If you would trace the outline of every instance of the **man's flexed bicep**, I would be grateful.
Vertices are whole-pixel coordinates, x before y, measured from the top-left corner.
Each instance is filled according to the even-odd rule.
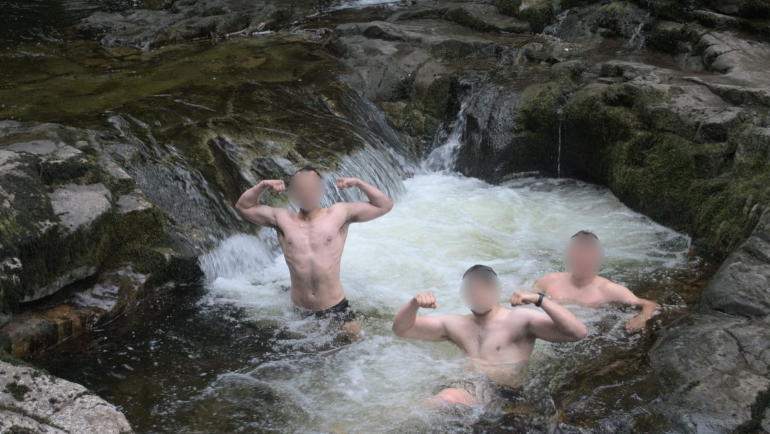
[[[346,216],[346,220],[350,222],[366,222],[377,218],[389,212],[393,208],[393,203],[387,195],[375,187],[357,178],[339,178],[337,181],[337,187],[340,191],[353,187],[357,187],[366,195],[369,200],[368,202],[360,202],[344,203],[338,204],[345,210]]]
[[[424,317],[417,317],[418,310],[421,308],[436,308],[436,303],[435,296],[429,292],[425,292],[415,295],[412,300],[399,310],[393,322],[392,329],[397,336],[413,339],[435,342],[443,341],[447,339],[447,333],[445,325],[445,320],[446,316]]]
[[[536,338],[552,342],[573,342],[583,339],[587,333],[587,328],[578,318],[567,309],[546,297],[541,298],[539,294],[528,292],[515,292],[511,298],[511,303],[513,307],[539,303],[545,313],[535,312],[521,312],[527,315],[527,328],[530,334]]]
[[[261,226],[278,227],[278,214],[281,209],[258,203],[263,192],[269,189],[279,193],[285,191],[285,185],[283,181],[279,180],[265,180],[243,193],[235,205],[236,210],[245,218]]]

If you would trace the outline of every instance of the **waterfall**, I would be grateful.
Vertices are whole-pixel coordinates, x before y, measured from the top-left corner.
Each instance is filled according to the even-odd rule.
[[[406,164],[405,160],[393,151],[375,149],[367,145],[362,150],[350,155],[343,156],[337,164],[337,170],[333,173],[323,175],[326,193],[322,201],[322,206],[330,206],[335,203],[346,201],[360,201],[367,200],[366,196],[359,190],[355,188],[339,191],[336,187],[336,180],[341,177],[354,177],[376,186],[391,198],[397,198],[405,192],[403,180],[407,176],[407,172],[401,164]]]
[[[423,170],[432,172],[439,171],[450,171],[454,170],[460,148],[463,146],[462,137],[466,124],[464,113],[467,106],[466,102],[463,102],[456,118],[451,127],[451,131],[445,143],[433,149],[423,162],[421,166]]]
[[[235,235],[225,240],[214,249],[199,258],[199,264],[204,273],[205,278],[207,282],[213,282],[216,278],[223,277],[232,278],[252,274],[254,269],[264,268],[271,264],[277,255],[277,245],[262,231],[259,236],[241,234]]]
[[[561,168],[562,146],[562,140],[563,120],[563,116],[564,110],[563,105],[557,109],[557,113],[559,117],[558,138],[558,143],[557,166],[557,177],[561,179]]]
[[[356,177],[376,186],[393,199],[405,194],[403,180],[407,175],[406,169],[413,165],[390,149],[378,149],[367,145],[355,154],[342,156],[335,172],[322,175],[326,191],[320,206],[327,207],[342,201],[362,201],[367,199],[361,191],[355,188],[339,191],[336,186],[336,182],[339,177]],[[199,264],[204,274],[206,281],[210,283],[219,278],[231,279],[254,274],[254,269],[262,269],[272,264],[280,253],[276,232],[270,229],[260,231],[258,236],[239,234],[227,238],[214,249],[199,258]],[[298,211],[295,207],[293,211]]]
[[[642,31],[644,27],[651,17],[649,10],[645,16],[638,25],[632,34],[627,44],[629,47],[636,48],[641,48],[644,44],[646,39]]]
[[[567,17],[571,9],[567,9],[559,14],[558,15],[555,22],[544,27],[543,32],[544,34],[549,35],[556,37],[559,33],[561,29],[563,23]]]

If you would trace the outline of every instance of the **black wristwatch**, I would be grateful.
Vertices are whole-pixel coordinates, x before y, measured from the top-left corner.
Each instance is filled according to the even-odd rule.
[[[538,295],[539,295],[539,299],[538,300],[535,304],[536,307],[540,307],[544,298],[545,294],[541,292],[539,292]]]

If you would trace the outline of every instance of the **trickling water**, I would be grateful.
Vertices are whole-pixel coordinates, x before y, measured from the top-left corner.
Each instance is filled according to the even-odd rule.
[[[564,21],[567,17],[570,11],[571,10],[567,9],[557,15],[555,22],[544,27],[543,32],[545,34],[553,36],[558,36]]]
[[[454,170],[459,151],[462,146],[462,137],[466,122],[464,114],[467,106],[463,103],[454,122],[451,126],[450,134],[445,143],[434,148],[427,157],[422,164],[423,171],[452,171]]]
[[[562,146],[562,140],[563,118],[564,109],[563,106],[557,109],[557,114],[559,118],[558,135],[558,143],[557,166],[557,177],[561,179],[561,168]]]
[[[643,30],[644,27],[651,18],[651,14],[652,13],[648,12],[638,25],[634,31],[629,39],[628,44],[629,47],[638,48],[642,47],[644,44],[646,39]]]

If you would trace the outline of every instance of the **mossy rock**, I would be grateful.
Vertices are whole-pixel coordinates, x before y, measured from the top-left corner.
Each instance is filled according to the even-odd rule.
[[[547,25],[553,22],[558,12],[554,1],[550,0],[498,0],[497,5],[501,13],[511,16],[517,17],[529,23],[531,32],[534,33],[541,33]]]
[[[697,31],[689,25],[667,21],[659,21],[646,39],[646,46],[653,49],[674,55],[691,51],[698,41],[699,35]]]
[[[600,6],[590,20],[589,25],[594,32],[602,33],[602,36],[617,36],[625,38],[630,38],[646,21],[646,12],[632,3],[623,1],[614,1],[614,2]]]

